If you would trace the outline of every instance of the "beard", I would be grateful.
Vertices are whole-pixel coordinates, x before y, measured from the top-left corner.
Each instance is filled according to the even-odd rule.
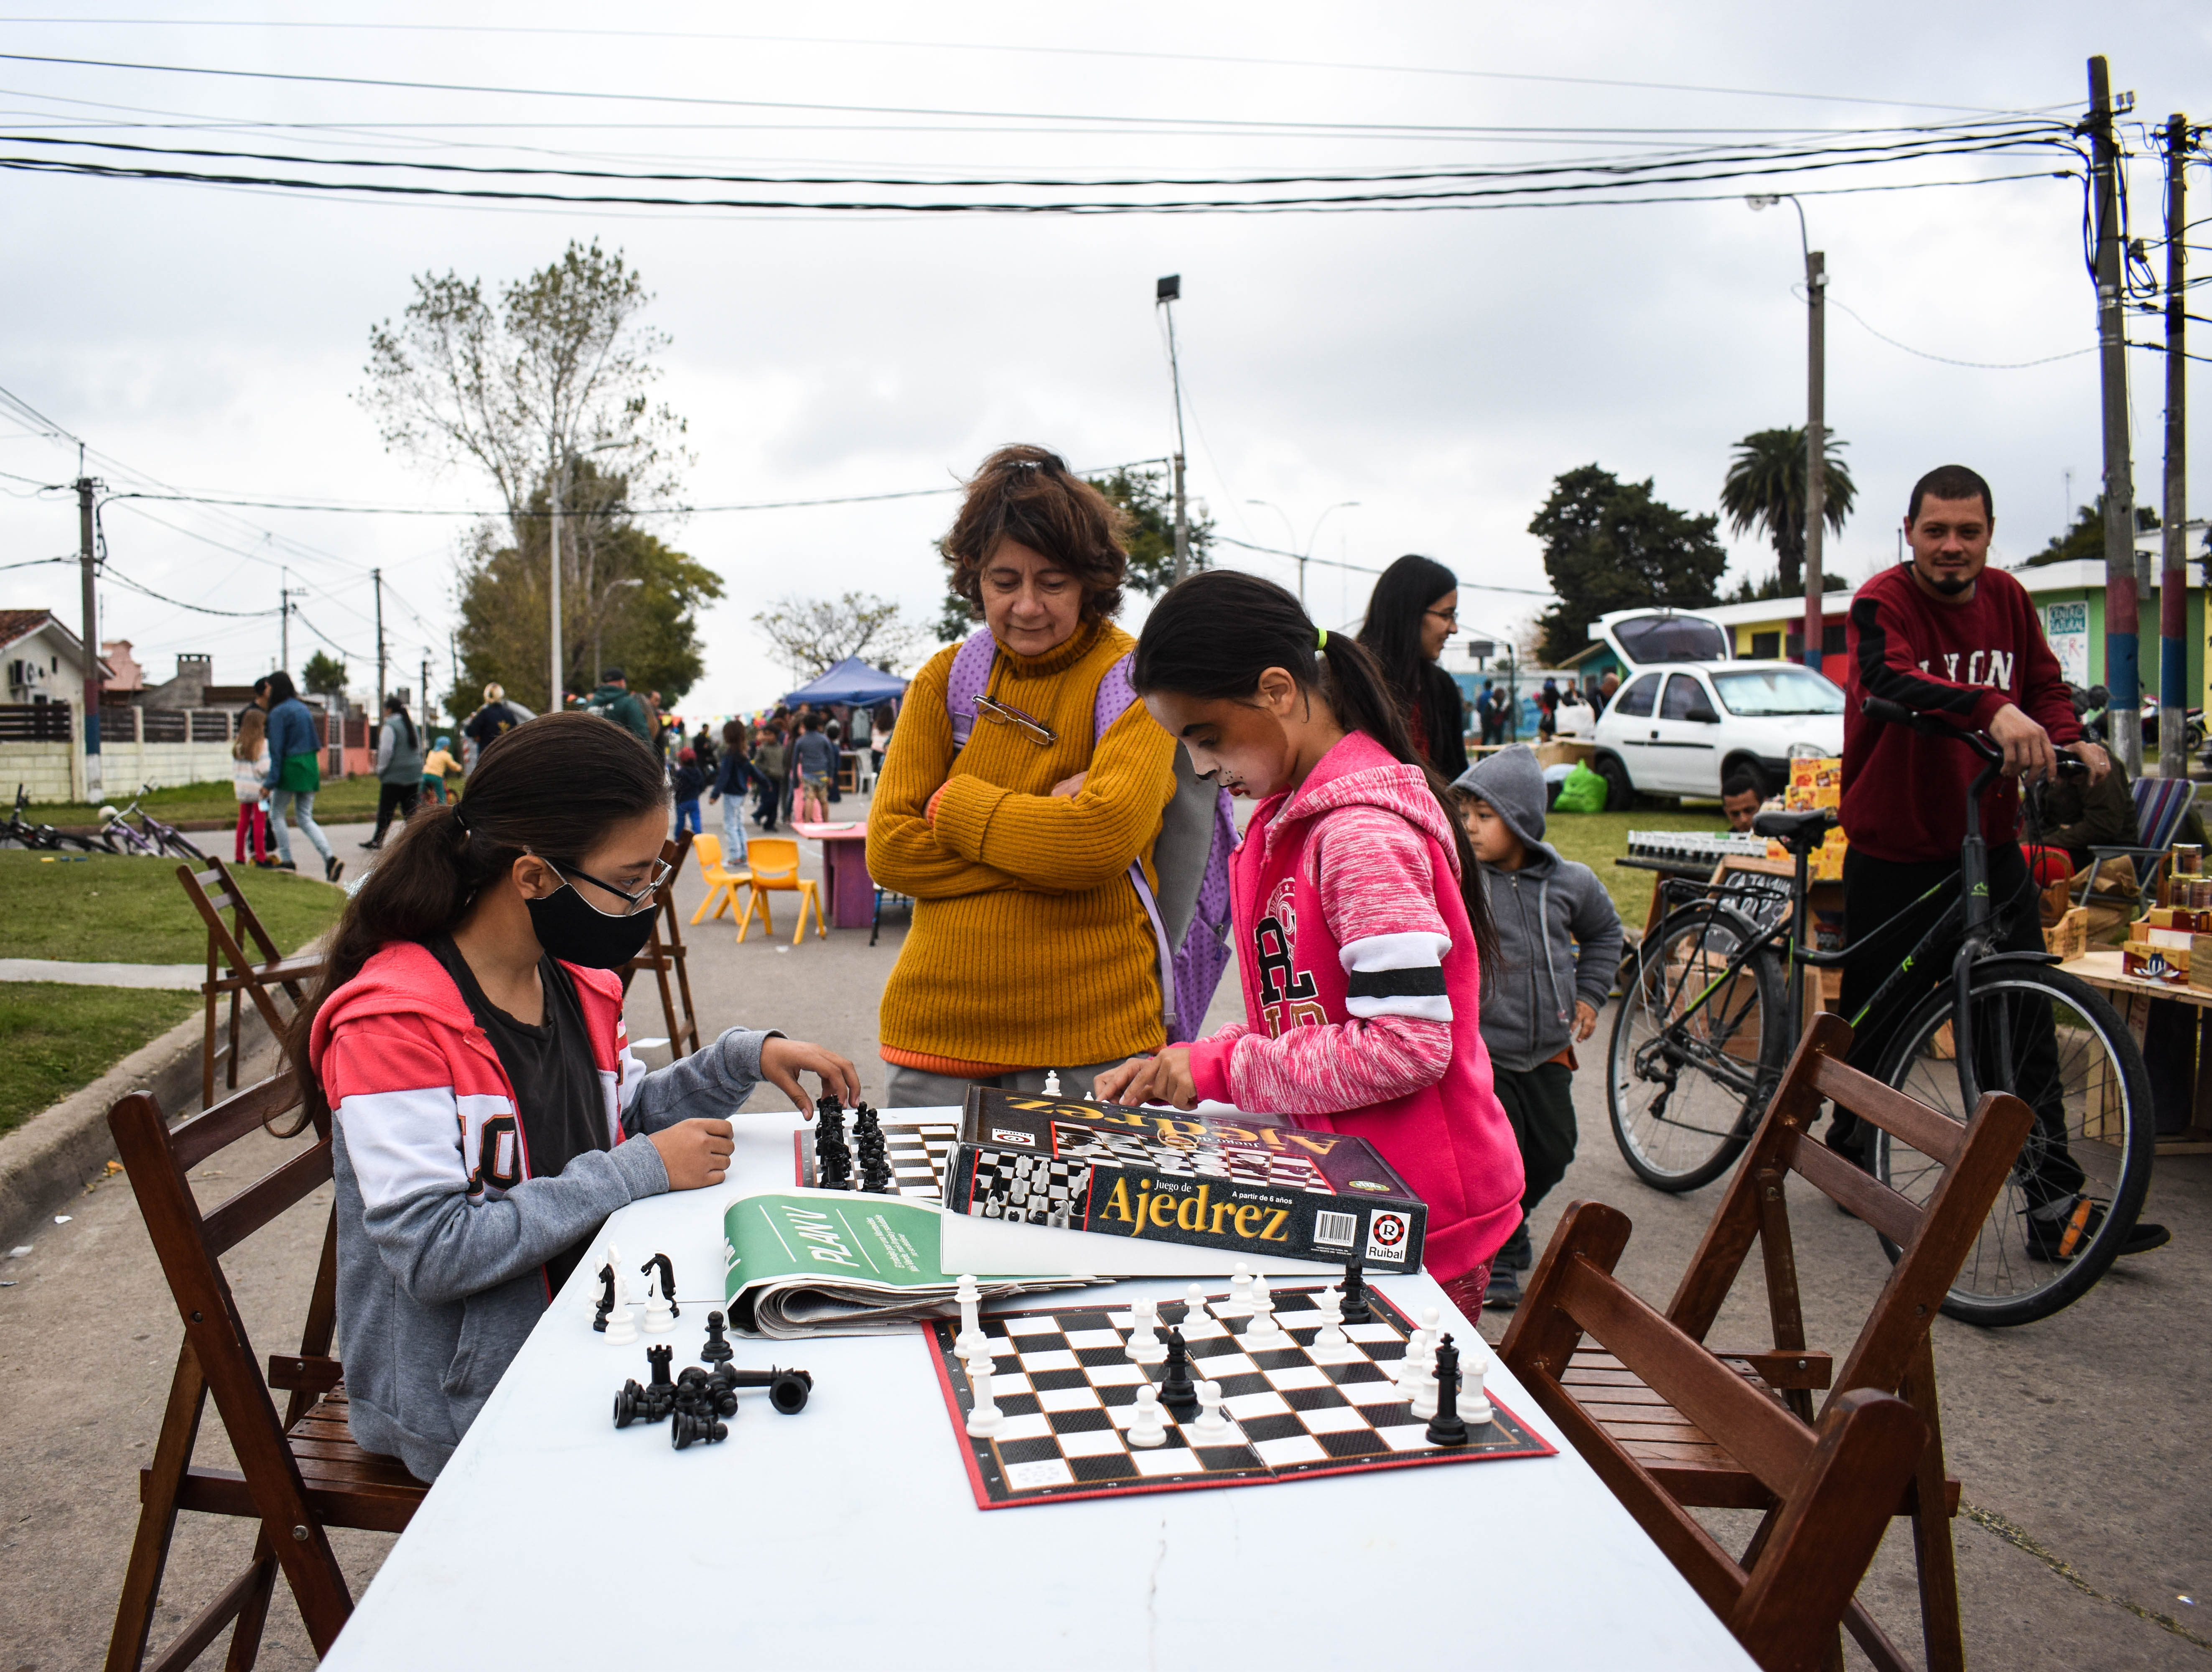
[[[1965,592],[1972,583],[1968,580],[1954,576],[1943,576],[1931,579],[1930,583],[1938,593],[1947,597],[1955,597]]]

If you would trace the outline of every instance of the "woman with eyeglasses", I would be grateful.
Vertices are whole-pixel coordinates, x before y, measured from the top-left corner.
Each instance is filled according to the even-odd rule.
[[[652,751],[621,727],[580,710],[549,714],[499,736],[483,751],[462,801],[416,813],[344,909],[320,988],[295,1019],[287,1046],[317,1124],[335,1122],[339,1328],[355,1438],[428,1481],[440,1472],[525,1339],[614,1210],[639,1197],[721,1183],[733,1147],[730,1117],[763,1078],[780,1086],[803,1114],[813,1107],[798,1076],[805,1069],[850,1104],[860,1094],[854,1065],[833,1053],[770,1033],[735,1028],[691,1056],[650,1073],[627,1046],[619,970],[649,939],[669,814],[667,782]]]
[[[1407,554],[1389,565],[1376,585],[1358,639],[1381,667],[1405,717],[1413,745],[1449,782],[1467,769],[1463,699],[1456,681],[1438,665],[1444,644],[1457,628],[1457,581],[1453,571],[1431,558]]]
[[[879,1034],[892,1108],[959,1104],[971,1082],[1036,1093],[1054,1068],[1070,1094],[1079,1094],[1097,1071],[1164,1043],[1158,941],[1129,870],[1140,862],[1152,885],[1151,853],[1175,789],[1174,744],[1125,689],[1125,708],[1101,707],[1101,687],[1135,644],[1115,623],[1127,567],[1121,512],[1042,447],[1014,445],[985,459],[942,546],[953,589],[986,623],[965,645],[944,649],[915,676],[885,756],[869,819],[867,863],[875,882],[916,899],[913,923],[880,1004]]]

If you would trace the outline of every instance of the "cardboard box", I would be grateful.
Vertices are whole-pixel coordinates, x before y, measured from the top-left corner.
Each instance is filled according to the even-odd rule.
[[[948,1158],[945,1202],[948,1211],[1097,1232],[1335,1262],[1360,1257],[1370,1273],[1402,1274],[1419,1269],[1425,1238],[1426,1207],[1364,1140],[1340,1134],[971,1086],[958,1137]]]
[[[2212,990],[2212,934],[2201,933],[2194,937],[2191,952],[2189,985],[2196,988]]]
[[[2130,939],[2123,948],[2123,974],[2141,979],[2173,985],[2190,985],[2192,958],[2191,948],[2157,945],[2143,939]]]

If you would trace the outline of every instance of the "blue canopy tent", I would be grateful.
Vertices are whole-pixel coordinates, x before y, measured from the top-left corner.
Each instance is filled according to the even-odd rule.
[[[783,703],[793,708],[803,702],[823,706],[833,704],[869,707],[904,695],[908,681],[870,666],[856,656],[838,662],[811,682],[783,696]]]

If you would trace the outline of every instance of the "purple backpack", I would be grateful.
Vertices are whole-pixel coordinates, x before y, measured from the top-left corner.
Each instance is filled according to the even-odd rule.
[[[1132,863],[1128,875],[1156,935],[1167,1043],[1195,1039],[1227,963],[1231,920],[1229,857],[1237,842],[1230,794],[1198,775],[1181,743],[1176,748],[1176,793],[1167,807],[1152,855],[1158,882],[1158,897],[1146,881],[1142,862]],[[946,703],[956,748],[964,748],[975,725],[975,698],[986,693],[998,648],[987,626],[970,635],[957,654],[947,682]],[[1124,655],[1110,668],[1098,687],[1094,715],[1094,745],[1137,699],[1130,679],[1131,657]]]

